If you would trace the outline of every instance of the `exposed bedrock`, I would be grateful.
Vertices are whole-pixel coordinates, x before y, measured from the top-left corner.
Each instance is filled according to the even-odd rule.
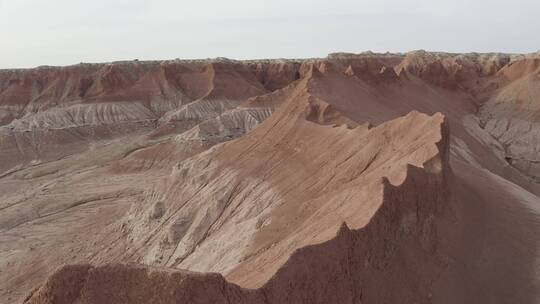
[[[539,54],[458,54],[417,51],[405,54],[337,53],[321,59],[240,61],[224,59],[121,62],[0,71],[0,303],[372,303],[537,303],[540,296],[540,215]]]

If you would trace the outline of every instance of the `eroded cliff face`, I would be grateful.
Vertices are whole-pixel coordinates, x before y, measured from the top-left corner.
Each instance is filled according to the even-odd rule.
[[[510,303],[535,303],[538,298],[539,274],[536,253],[540,191],[535,164],[536,138],[537,55],[473,54],[450,54],[419,51],[406,54],[330,54],[327,59],[248,61],[220,60],[111,63],[0,72],[0,179],[0,263],[1,298],[8,302],[47,303],[222,303]]]
[[[540,151],[538,145],[540,137],[540,102],[538,97],[540,93],[540,57],[537,55],[520,58],[513,61],[498,72],[493,81],[498,88],[487,100],[481,109],[480,115],[484,129],[500,142],[504,149],[506,159],[508,163],[539,182],[540,178]]]
[[[300,77],[300,62],[288,62],[272,61],[248,64],[225,60],[208,60],[204,61],[122,62],[107,64],[83,64],[67,67],[45,67],[29,70],[8,70],[0,72],[0,146],[7,161],[0,163],[0,171],[14,170],[28,165],[52,160],[83,151],[97,141],[110,140],[126,135],[141,134],[154,130],[160,135],[180,133],[236,107],[251,97],[265,94],[273,90],[287,86]]]
[[[446,266],[445,254],[440,249],[437,231],[437,218],[451,212],[443,204],[447,195],[446,182],[448,171],[448,136],[440,118],[430,119],[424,115],[414,114],[383,127],[390,129],[404,120],[410,120],[414,123],[428,122],[439,135],[439,141],[433,143],[433,153],[417,153],[427,158],[421,168],[411,165],[403,165],[397,181],[386,178],[376,180],[380,193],[372,193],[374,209],[366,212],[375,214],[366,218],[359,212],[350,212],[356,209],[369,209],[369,202],[355,199],[355,192],[362,192],[361,187],[349,191],[350,198],[330,214],[325,209],[336,208],[335,203],[319,206],[319,210],[309,216],[308,229],[296,228],[305,232],[288,238],[304,237],[303,245],[280,245],[286,241],[274,241],[286,263],[279,264],[279,257],[270,253],[251,253],[264,255],[277,264],[269,265],[245,262],[242,276],[237,270],[234,277],[245,279],[239,286],[250,285],[249,281],[256,280],[265,283],[255,289],[245,289],[227,281],[220,275],[190,273],[125,265],[95,266],[67,266],[57,271],[45,285],[33,292],[24,303],[61,303],[68,298],[67,303],[127,303],[138,302],[175,303],[187,301],[197,303],[335,303],[408,302],[431,303],[433,295],[433,285]],[[348,225],[359,227],[351,230]]]

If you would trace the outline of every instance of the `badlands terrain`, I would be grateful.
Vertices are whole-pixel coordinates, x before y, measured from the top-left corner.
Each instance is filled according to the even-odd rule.
[[[238,61],[222,58],[205,60],[133,61],[0,71],[0,303],[65,304],[154,303],[540,303],[540,54],[456,54],[416,51],[405,54],[337,53],[321,59]]]

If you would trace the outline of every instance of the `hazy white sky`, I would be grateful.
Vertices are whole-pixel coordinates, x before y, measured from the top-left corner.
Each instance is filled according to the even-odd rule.
[[[322,57],[335,51],[358,52],[369,50],[383,52],[407,51],[417,49],[463,52],[471,51],[532,52],[540,50],[540,0],[333,0],[329,1],[313,0],[193,0],[189,1],[153,0],[0,0],[0,68],[29,67],[41,65],[64,65],[82,62],[98,62],[129,59],[159,59],[225,57],[238,59]]]

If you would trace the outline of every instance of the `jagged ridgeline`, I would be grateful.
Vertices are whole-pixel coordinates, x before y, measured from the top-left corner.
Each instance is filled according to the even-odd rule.
[[[0,71],[0,302],[13,303],[463,303],[536,303],[539,296],[538,256],[540,196],[540,58],[538,54],[455,54],[418,51],[405,54],[332,54],[322,59],[238,61],[225,59],[147,62],[137,61]]]

